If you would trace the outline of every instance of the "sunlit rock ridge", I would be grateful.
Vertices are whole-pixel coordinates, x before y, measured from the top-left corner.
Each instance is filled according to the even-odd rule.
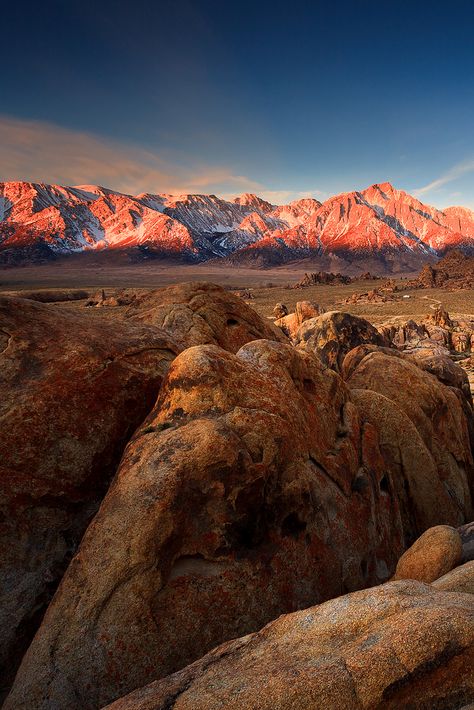
[[[194,261],[225,258],[233,263],[250,263],[259,259],[266,264],[276,264],[301,258],[327,254],[361,256],[405,255],[437,256],[454,247],[470,252],[474,251],[474,212],[465,207],[451,207],[441,210],[424,204],[414,197],[388,183],[376,184],[364,190],[338,194],[322,203],[315,199],[301,199],[282,206],[273,205],[253,194],[245,194],[228,201],[213,195],[190,194],[176,195],[145,193],[133,196],[95,185],[70,187],[24,182],[0,182],[0,250],[22,251],[40,246],[45,254],[51,256],[91,250],[135,248],[145,254],[178,257]]]

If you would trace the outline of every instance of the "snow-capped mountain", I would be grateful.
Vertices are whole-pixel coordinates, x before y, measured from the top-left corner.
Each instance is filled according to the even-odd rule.
[[[191,195],[143,194],[132,196],[94,185],[70,187],[21,182],[0,182],[0,249],[23,249],[39,243],[53,254],[64,254],[92,249],[141,248],[160,255],[196,260],[231,256],[233,262],[248,262],[263,254],[266,262],[279,262],[318,254],[373,255],[404,253],[435,256],[453,247],[474,251],[474,212],[464,207],[451,207],[442,211],[429,206],[387,183],[373,185],[365,190],[339,194],[322,203],[314,199],[302,199],[283,206],[275,206],[255,195],[245,194],[230,201],[211,195]]]

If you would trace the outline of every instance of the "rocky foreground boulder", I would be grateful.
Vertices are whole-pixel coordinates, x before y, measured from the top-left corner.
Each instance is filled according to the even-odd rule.
[[[294,337],[295,344],[299,347],[315,353],[325,365],[339,372],[345,355],[354,348],[360,345],[368,343],[378,346],[389,347],[391,343],[389,339],[381,333],[370,323],[364,319],[341,311],[330,311],[316,318],[312,318],[302,323]]]
[[[398,500],[381,454],[375,427],[360,416],[340,376],[324,367],[313,355],[272,341],[254,341],[233,355],[213,346],[192,347],[173,361],[153,412],[129,444],[116,477],[69,568],[20,669],[5,708],[96,708],[139,686],[181,668],[221,642],[257,629],[282,614],[388,578],[405,546]]]
[[[166,333],[138,324],[96,323],[85,317],[28,300],[2,297],[0,301],[0,482],[1,490],[0,531],[0,678],[7,684],[83,534],[114,474],[127,440],[152,407],[166,370],[178,351],[176,343]]]
[[[61,576],[62,580],[18,671],[4,710],[95,710],[156,679],[170,677],[133,697],[137,708],[188,708],[401,707],[413,690],[415,707],[462,706],[472,689],[472,678],[454,696],[454,681],[472,650],[472,618],[458,617],[461,596],[408,582],[389,583],[362,597],[343,596],[321,626],[311,626],[312,666],[309,674],[310,646],[290,629],[294,645],[279,652],[281,636],[262,648],[262,680],[242,678],[239,693],[227,697],[221,680],[205,695],[186,695],[198,677],[182,669],[222,642],[253,632],[278,616],[390,579],[404,550],[429,527],[447,525],[453,547],[424,551],[419,539],[416,562],[436,561],[436,571],[420,578],[430,581],[470,555],[474,467],[472,452],[473,417],[463,372],[440,354],[398,351],[365,320],[334,312],[303,323],[298,347],[231,293],[208,284],[187,284],[136,296],[125,307],[125,320],[102,319],[24,300],[0,299],[0,391],[5,394],[0,435],[0,479],[6,493],[0,556],[2,594],[7,602],[2,620],[6,685]],[[211,653],[217,668],[243,649],[237,662],[271,633],[264,630]],[[457,567],[442,589],[471,591],[472,570]],[[402,628],[411,640],[412,659],[399,654]],[[398,571],[413,558],[413,548],[398,563]],[[209,670],[206,659],[189,667]],[[361,687],[363,673],[371,678],[367,688]],[[349,610],[344,628],[341,609]],[[299,314],[311,315],[312,303]],[[415,576],[410,565],[402,576]]]
[[[427,530],[402,556],[397,564],[394,579],[412,579],[428,583],[433,582],[449,572],[458,565],[462,558],[462,541],[459,533],[455,528],[445,525],[438,525]]]
[[[474,595],[474,561],[470,561],[453,569],[433,582],[433,586],[437,589],[447,591],[452,591],[469,593]]]
[[[35,638],[25,656],[5,708],[97,708],[139,686],[178,670],[221,642],[259,628],[276,616],[389,578],[407,544],[438,517],[465,521],[471,502],[467,491],[464,512],[460,500],[451,506],[433,499],[431,491],[446,494],[436,459],[415,422],[394,402],[374,391],[350,392],[338,374],[327,368],[312,354],[285,344],[261,340],[246,344],[235,356],[215,346],[197,346],[184,351],[172,362],[154,409],[128,445],[116,477],[68,569]],[[386,452],[390,450],[389,429],[378,428],[382,399],[398,418],[392,451],[403,448],[402,437],[422,446],[421,455],[408,454],[401,465],[387,465]],[[463,422],[459,401],[453,394],[453,412],[445,427],[459,426],[456,454],[466,467],[472,462]],[[449,389],[411,364],[431,384],[431,400],[421,388],[421,399],[428,419],[436,413],[436,398]],[[409,490],[409,496],[398,495],[398,490]]]
[[[434,590],[428,585],[411,581],[391,583],[331,600],[321,605],[281,617],[258,632],[225,644],[193,664],[166,679],[153,683],[110,705],[107,710],[270,710],[310,709],[315,710],[382,710],[460,708],[474,701],[474,607],[472,595]]]
[[[455,387],[448,387],[441,383],[436,376],[425,371],[405,358],[375,350],[367,354],[357,363],[357,353],[351,354],[352,364],[343,369],[350,374],[346,382],[352,390],[367,390],[378,393],[391,401],[412,421],[424,444],[419,453],[428,451],[437,472],[435,476],[430,475],[433,485],[431,499],[435,505],[438,522],[458,526],[473,518],[472,503],[474,499],[474,464],[470,438],[472,423],[472,411],[470,407],[466,408],[464,395]],[[388,459],[398,466],[401,462],[401,451],[392,450],[389,444],[383,450]],[[390,441],[391,420],[380,415],[379,430],[388,432],[383,436]],[[416,486],[414,481],[407,490],[408,499],[417,499]],[[422,467],[419,474],[423,475]]]
[[[140,322],[154,325],[164,329],[179,343],[182,349],[196,345],[206,344],[218,345],[228,351],[235,352],[247,342],[262,338],[284,342],[286,338],[280,329],[267,320],[263,319],[239,297],[216,284],[194,282],[179,284],[151,291],[134,299],[127,312],[127,317]]]

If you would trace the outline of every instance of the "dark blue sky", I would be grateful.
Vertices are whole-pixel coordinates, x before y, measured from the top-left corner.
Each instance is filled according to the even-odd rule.
[[[32,179],[73,183],[98,182],[129,191],[195,190],[204,192],[235,193],[245,191],[325,195],[387,180],[409,191],[419,190],[421,199],[439,205],[461,203],[474,206],[474,3],[467,0],[447,2],[375,2],[368,0],[330,2],[225,2],[181,0],[152,2],[39,0],[1,5],[0,179]]]

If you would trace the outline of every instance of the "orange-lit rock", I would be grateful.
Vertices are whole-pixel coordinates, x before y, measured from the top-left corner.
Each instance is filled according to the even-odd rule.
[[[455,388],[444,385],[435,376],[425,371],[406,358],[389,355],[384,352],[375,351],[369,353],[358,362],[356,366],[346,370],[353,370],[347,380],[350,389],[363,389],[377,392],[389,399],[413,422],[434,461],[437,473],[433,481],[440,491],[437,500],[438,522],[458,526],[473,518],[472,505],[474,489],[474,468],[470,437],[472,430],[472,410],[461,393]],[[410,496],[415,495],[410,488]]]
[[[384,336],[370,323],[366,320],[348,313],[337,311],[330,311],[316,318],[312,318],[304,322],[297,331],[294,339],[297,346],[315,353],[325,365],[339,372],[345,355],[356,346],[368,343],[379,346],[390,346],[389,340]]]
[[[387,578],[393,571],[404,546],[399,504],[379,446],[376,427],[359,415],[342,380],[310,354],[279,343],[261,340],[247,344],[235,356],[211,345],[190,348],[174,359],[155,408],[126,449],[117,477],[88,529],[37,634],[22,663],[5,708],[9,710],[36,707],[97,708],[139,686],[185,666],[222,641],[253,631],[278,615]]]

